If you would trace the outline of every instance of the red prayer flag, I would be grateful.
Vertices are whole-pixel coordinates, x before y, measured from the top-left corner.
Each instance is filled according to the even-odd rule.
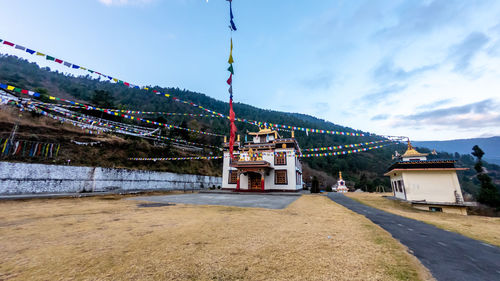
[[[13,48],[14,45],[15,44],[7,41],[4,41],[4,44],[7,45],[12,46]]]
[[[124,82],[124,85],[129,86],[131,85],[127,82]]]
[[[228,85],[232,85],[232,74],[230,74],[230,76],[227,81],[227,83]]]
[[[23,94],[28,94],[28,90],[22,89],[21,92]]]
[[[59,59],[55,59],[55,63],[56,62],[61,64],[63,61]]]

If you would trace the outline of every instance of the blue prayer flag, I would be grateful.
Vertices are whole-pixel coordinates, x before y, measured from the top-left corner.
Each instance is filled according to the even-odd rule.
[[[31,54],[34,54],[35,52],[35,51],[28,48],[27,47],[26,52],[27,52]]]

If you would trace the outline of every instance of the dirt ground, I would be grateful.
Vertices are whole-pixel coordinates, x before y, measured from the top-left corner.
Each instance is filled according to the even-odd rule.
[[[406,217],[418,220],[434,225],[443,229],[455,232],[474,239],[484,241],[496,246],[500,246],[500,217],[468,216],[436,212],[431,212],[419,210],[412,208],[408,205],[399,201],[391,200],[381,197],[384,196],[392,196],[392,192],[383,194],[377,193],[346,193],[349,197],[367,205],[392,213]]]
[[[179,205],[158,207],[138,207],[139,202],[116,196],[88,198],[17,201],[0,201],[0,280],[433,280],[428,271],[395,240],[386,232],[362,216],[356,214],[320,195],[307,195],[300,198],[283,210],[213,206]]]

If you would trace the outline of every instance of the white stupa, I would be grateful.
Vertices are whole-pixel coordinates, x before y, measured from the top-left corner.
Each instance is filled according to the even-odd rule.
[[[339,180],[337,182],[337,192],[344,193],[348,192],[348,188],[346,187],[345,182],[342,178],[342,173],[343,172],[339,171]]]

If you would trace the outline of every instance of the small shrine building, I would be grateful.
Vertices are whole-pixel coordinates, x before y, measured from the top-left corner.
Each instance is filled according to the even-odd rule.
[[[342,177],[342,173],[343,172],[339,171],[339,181],[338,179],[337,184],[336,191],[340,193],[346,193],[348,192],[348,188],[346,187],[345,182]]]
[[[427,154],[421,153],[414,149],[408,140],[408,147],[406,151],[403,155],[397,155],[396,160],[388,169],[384,175],[390,177],[391,184],[394,197],[409,202],[415,208],[424,210],[463,214],[467,214],[460,186],[456,172],[462,170],[467,170],[467,168],[455,168],[455,160],[427,160]]]
[[[233,151],[235,159],[230,159],[229,148],[229,143],[224,140],[224,151],[222,183],[222,189],[238,191],[298,191],[302,189],[302,164],[297,156],[300,155],[300,149],[293,132],[291,138],[282,138],[276,131],[265,128],[257,132],[250,132],[251,141],[242,143],[238,137],[234,144]]]

